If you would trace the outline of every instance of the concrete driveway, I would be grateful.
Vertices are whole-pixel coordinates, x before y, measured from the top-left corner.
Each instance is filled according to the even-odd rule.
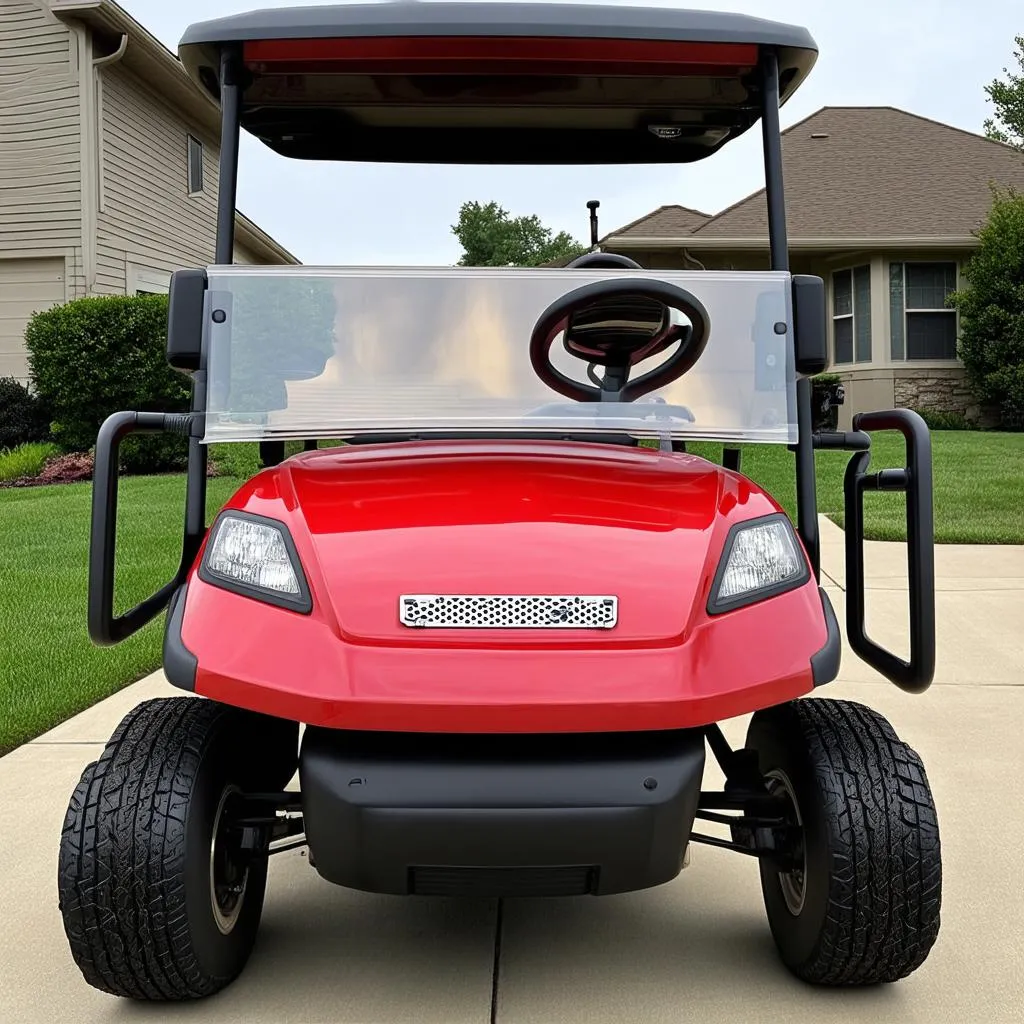
[[[1024,548],[941,547],[937,551],[939,641],[937,682],[922,696],[903,695],[846,651],[840,679],[827,692],[876,706],[923,757],[937,798],[944,853],[943,927],[936,947],[924,967],[903,983],[864,991],[815,990],[793,980],[776,961],[753,861],[702,846],[676,883],[643,893],[599,900],[468,902],[378,897],[339,890],[321,881],[300,851],[273,858],[261,939],[247,970],[235,985],[216,998],[192,1005],[134,1005],[87,988],[70,959],[56,904],[56,853],[66,801],[84,765],[96,757],[121,715],[145,697],[175,693],[158,677],[141,682],[0,761],[0,1022],[69,1022],[174,1021],[363,1024],[629,1022],[864,1022],[1019,1022],[1024,1020],[1024,688]],[[905,549],[874,543],[869,551],[869,627],[879,641],[897,645],[906,634]],[[844,613],[842,533],[823,520],[825,581],[842,622]],[[726,724],[731,742],[742,742],[746,720]]]

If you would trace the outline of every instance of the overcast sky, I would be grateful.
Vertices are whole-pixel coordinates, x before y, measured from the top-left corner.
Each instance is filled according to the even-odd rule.
[[[600,198],[602,234],[663,204],[680,203],[713,213],[762,186],[760,134],[756,129],[704,162],[681,167],[543,168],[392,166],[288,161],[244,135],[238,207],[307,264],[452,264],[461,251],[450,230],[463,200],[497,201],[514,214],[538,214],[545,223],[584,239],[588,233],[586,200]],[[812,74],[782,111],[783,128],[825,105],[891,105],[978,133],[991,110],[982,88],[1012,62],[1013,37],[1024,33],[1024,5],[1018,0],[792,0],[693,0],[692,7],[746,13],[806,26],[818,42],[820,57]],[[175,52],[183,30],[191,23],[262,7],[313,6],[316,0],[121,0],[120,4]],[[686,0],[646,0],[647,5],[690,7]]]

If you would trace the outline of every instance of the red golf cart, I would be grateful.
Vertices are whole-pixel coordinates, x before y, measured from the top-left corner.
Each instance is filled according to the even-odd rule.
[[[117,644],[165,610],[164,671],[183,696],[143,703],[128,715],[73,792],[60,844],[59,901],[73,957],[91,986],[132,999],[181,1000],[213,994],[240,974],[257,936],[270,856],[303,843],[322,878],[353,889],[398,895],[597,896],[655,887],[677,878],[692,843],[709,844],[757,859],[771,933],[789,970],[813,984],[854,985],[901,979],[923,964],[939,930],[941,864],[935,811],[922,762],[877,712],[817,694],[840,670],[840,627],[820,580],[814,452],[850,451],[846,474],[847,628],[851,648],[902,689],[923,692],[935,669],[930,434],[911,411],[856,415],[851,432],[814,432],[810,378],[828,366],[824,282],[789,272],[778,110],[811,70],[817,51],[807,31],[758,19],[660,8],[498,3],[391,3],[258,12],[193,26],[180,44],[184,67],[223,111],[216,265],[175,273],[170,296],[167,359],[193,381],[191,413],[119,412],[103,423],[96,447],[88,626],[96,644]],[[761,122],[771,262],[752,272],[648,270],[622,255],[592,250],[562,268],[348,268],[231,266],[240,128],[292,159],[457,164],[683,163],[705,158]],[[165,431],[189,438],[188,484],[181,569],[156,595],[119,617],[113,607],[119,445],[129,434]],[[906,493],[911,657],[903,661],[865,636],[862,505],[873,489]],[[258,442],[265,466],[207,523],[207,446]],[[796,518],[740,471],[740,443],[780,446],[794,455]],[[898,429],[906,438],[906,465],[869,473],[871,432]],[[717,722],[752,713],[745,747],[731,750]],[[722,792],[702,786],[708,748],[727,779]],[[698,440],[722,445],[721,466],[686,450]],[[695,831],[696,821],[724,825],[723,835]]]

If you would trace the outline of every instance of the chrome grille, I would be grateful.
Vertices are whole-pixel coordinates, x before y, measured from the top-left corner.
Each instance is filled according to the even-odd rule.
[[[458,629],[612,629],[617,623],[617,597],[608,596],[477,595],[402,595],[400,599],[400,620],[406,626],[413,628]]]

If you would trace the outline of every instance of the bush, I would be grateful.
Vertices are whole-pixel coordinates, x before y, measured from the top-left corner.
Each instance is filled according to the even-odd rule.
[[[0,483],[38,476],[42,471],[47,460],[60,453],[57,447],[49,443],[32,443],[20,445],[7,451],[0,452]]]
[[[49,417],[45,403],[13,377],[0,378],[0,451],[12,449],[27,443],[48,441],[49,437]]]
[[[54,439],[65,451],[78,452],[92,449],[101,423],[111,413],[122,410],[186,412],[191,404],[189,379],[167,365],[165,355],[167,296],[114,296],[80,299],[34,315],[25,334],[34,387],[50,411]],[[183,468],[187,458],[187,440],[179,436],[157,436],[127,438],[121,449],[121,467],[128,472],[155,472]]]
[[[987,221],[978,234],[979,245],[963,270],[969,285],[951,297],[951,302],[959,310],[961,329],[959,352],[973,390],[981,403],[998,411],[1001,429],[1024,430],[1024,197],[1011,190],[1005,193],[994,189],[994,202]]]
[[[916,409],[915,411],[921,416],[930,430],[971,430],[976,429],[962,414],[958,413],[927,409]]]

